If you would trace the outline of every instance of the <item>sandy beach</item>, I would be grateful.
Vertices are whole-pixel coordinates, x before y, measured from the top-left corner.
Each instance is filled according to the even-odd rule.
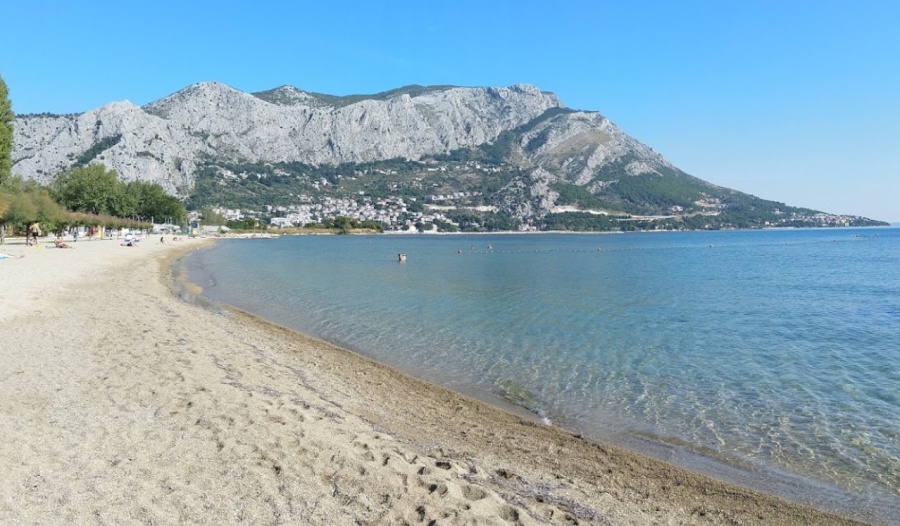
[[[217,312],[180,299],[172,290],[170,268],[175,258],[208,242],[198,239],[163,245],[153,236],[134,249],[120,246],[118,240],[79,241],[73,250],[26,247],[21,239],[9,240],[0,252],[26,257],[0,261],[0,524],[447,524],[496,525],[517,524],[859,524],[848,519],[712,479],[608,445],[592,443],[564,431],[508,413],[406,375],[355,354],[239,312]]]

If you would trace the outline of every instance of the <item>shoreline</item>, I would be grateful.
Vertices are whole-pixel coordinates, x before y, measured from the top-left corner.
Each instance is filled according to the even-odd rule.
[[[0,521],[253,523],[370,524],[408,523],[469,524],[670,524],[859,524],[851,520],[712,479],[613,446],[592,443],[558,428],[545,426],[407,375],[365,357],[232,309],[227,316],[181,300],[172,286],[172,262],[205,243],[189,241],[178,247],[152,245],[130,250],[107,241],[79,243],[76,251],[49,250],[0,263],[5,282],[0,319],[5,333],[0,352],[5,371],[0,371],[0,415],[11,424],[0,429]]]
[[[594,443],[615,446],[637,455],[647,457],[703,475],[724,483],[770,494],[789,501],[851,517],[866,516],[869,520],[889,522],[888,518],[897,510],[896,503],[890,495],[880,494],[876,498],[859,489],[855,490],[840,486],[840,480],[832,481],[785,470],[779,467],[721,452],[692,443],[669,437],[640,431],[618,433],[614,435],[594,434],[568,420],[563,412],[546,414],[507,398],[495,391],[489,391],[452,381],[446,384],[447,376],[431,376],[427,370],[406,367],[402,361],[379,360],[377,353],[373,354],[338,339],[334,340],[304,333],[303,329],[291,328],[290,322],[271,321],[262,314],[203,298],[217,308],[222,308],[305,337],[318,340],[400,372],[426,384],[444,389],[478,401],[496,409],[536,423],[548,424],[562,433],[567,433]]]
[[[900,227],[900,223],[894,224],[889,223],[885,225],[857,226],[781,227],[737,228],[671,230],[636,230],[630,231],[618,230],[596,231],[554,230],[538,231],[514,231],[510,230],[483,232],[445,232],[429,231],[425,232],[409,231],[387,231],[376,233],[368,231],[362,232],[352,232],[346,235],[369,235],[406,236],[428,235],[439,236],[457,236],[470,235],[477,236],[500,235],[537,235],[552,234],[601,235],[655,233],[726,232],[786,231],[839,231],[857,229],[875,230],[880,229],[888,229]],[[344,235],[337,232],[281,232],[277,229],[272,229],[256,235],[256,237],[265,237],[319,235]],[[230,238],[253,237],[253,233],[241,232],[236,234],[228,233],[221,234],[217,237],[226,239]]]

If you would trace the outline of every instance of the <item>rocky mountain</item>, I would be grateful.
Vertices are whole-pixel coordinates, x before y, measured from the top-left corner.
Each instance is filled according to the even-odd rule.
[[[556,214],[586,213],[620,217],[637,214],[684,218],[713,216],[742,207],[766,208],[769,220],[780,214],[785,218],[785,205],[758,200],[749,205],[745,194],[711,185],[681,172],[658,153],[630,137],[598,112],[570,110],[555,95],[524,84],[502,88],[469,88],[449,86],[409,86],[373,95],[334,96],[303,91],[291,86],[249,94],[216,82],[203,82],[141,107],[124,100],[82,114],[64,115],[26,115],[16,118],[12,173],[46,183],[58,173],[72,167],[99,161],[119,173],[121,179],[158,182],[168,191],[197,204],[241,206],[289,203],[294,195],[404,195],[425,201],[458,197],[451,205],[479,207],[532,226]],[[340,171],[355,175],[342,180]]]
[[[502,132],[527,122],[549,109],[562,106],[557,97],[524,84],[503,88],[424,88],[415,86],[369,97],[336,97],[307,93],[289,86],[255,94],[244,93],[214,81],[194,85],[140,108],[129,102],[115,102],[79,115],[25,115],[15,120],[14,174],[46,182],[57,173],[76,164],[98,160],[118,172],[125,181],[137,179],[158,182],[172,192],[189,192],[198,158],[205,157],[274,162],[295,161],[313,164],[360,162],[399,157],[410,158],[474,146],[494,140]]]

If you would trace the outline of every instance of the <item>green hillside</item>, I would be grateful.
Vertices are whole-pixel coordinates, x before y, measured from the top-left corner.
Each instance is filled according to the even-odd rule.
[[[657,161],[651,173],[629,175],[628,164],[639,159],[628,153],[602,165],[586,184],[575,184],[570,173],[551,164],[543,167],[553,175],[548,185],[551,195],[537,193],[535,152],[553,129],[541,124],[576,112],[556,107],[524,125],[503,133],[491,143],[416,160],[394,159],[364,163],[316,166],[297,162],[266,163],[206,158],[198,166],[194,191],[187,201],[190,208],[213,206],[254,211],[296,205],[340,201],[403,209],[401,217],[419,224],[430,221],[443,230],[511,230],[524,229],[589,231],[846,226],[869,226],[885,224],[856,216],[840,216],[786,205],[711,184]],[[439,89],[412,86],[381,94],[385,97],[409,90]],[[577,151],[565,166],[579,168]],[[342,101],[328,99],[328,104],[339,104],[351,101],[345,97]],[[539,208],[552,198],[553,208]]]

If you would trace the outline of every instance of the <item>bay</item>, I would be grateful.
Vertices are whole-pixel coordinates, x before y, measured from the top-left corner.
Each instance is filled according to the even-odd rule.
[[[225,240],[180,262],[191,281],[200,285],[209,300],[234,306],[299,331],[331,341],[419,377],[597,440],[608,441],[727,480],[826,508],[851,512],[862,511],[884,519],[900,516],[900,228],[610,234],[299,236],[268,240]]]

